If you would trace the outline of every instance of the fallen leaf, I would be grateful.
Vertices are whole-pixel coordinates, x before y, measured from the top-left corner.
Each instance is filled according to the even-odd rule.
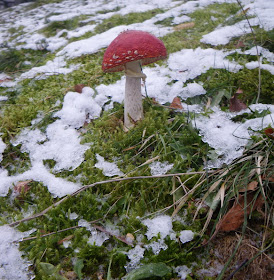
[[[66,241],[67,241],[71,240],[74,236],[75,235],[70,235],[68,236],[63,239],[58,241],[57,244],[60,245],[64,243]]]
[[[179,31],[179,30],[192,28],[196,25],[195,24],[194,22],[190,22],[188,23],[183,23],[178,25],[174,27],[174,30]]]
[[[176,109],[183,109],[183,107],[181,103],[181,101],[179,97],[175,97],[170,105],[171,108]]]
[[[250,8],[248,7],[247,9],[241,11],[243,12],[239,13],[242,15],[248,14],[246,13],[248,12]]]
[[[216,226],[216,231],[222,231],[226,232],[233,231],[237,230],[243,223],[244,222],[245,214],[249,215],[252,210],[256,209],[261,213],[261,209],[264,203],[264,199],[263,199],[262,195],[259,195],[255,201],[256,202],[253,201],[254,197],[254,193],[252,192],[247,194],[246,203],[248,205],[245,205],[245,199],[244,195],[239,195],[239,199],[235,200],[234,204],[232,207],[224,216],[218,223]]]
[[[258,185],[258,182],[257,181],[253,181],[249,183],[246,188],[242,188],[238,191],[240,192],[251,191],[255,191],[253,190],[257,189]]]
[[[78,84],[74,86],[74,90],[79,93],[82,93],[82,89],[86,86],[83,84]]]
[[[262,180],[274,183],[274,177],[270,177],[262,176]]]
[[[19,194],[26,193],[30,190],[30,186],[29,185],[32,181],[33,180],[29,180],[25,181],[21,181],[17,183],[14,187],[14,191]]]
[[[237,48],[245,47],[245,45],[243,41],[238,41],[236,45],[234,46]]]
[[[240,88],[238,88],[236,92],[236,94],[242,94],[243,92],[244,91]]]
[[[237,95],[240,94],[236,92],[236,94],[231,97],[230,102],[229,110],[232,112],[238,112],[247,108],[247,105],[241,101],[241,100],[237,98]]]
[[[7,82],[13,80],[10,78],[6,78],[4,79],[0,79],[0,83]]]
[[[65,279],[72,280],[77,280],[78,278],[77,279],[77,274],[73,271],[67,271],[65,272],[61,272],[61,275],[65,277]]]
[[[266,128],[264,131],[264,132],[269,138],[274,139],[274,129],[272,128]]]

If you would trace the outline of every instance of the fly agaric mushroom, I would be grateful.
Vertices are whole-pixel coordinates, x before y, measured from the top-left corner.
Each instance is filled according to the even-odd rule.
[[[106,50],[103,59],[102,68],[104,72],[116,72],[125,70],[126,79],[124,105],[124,124],[126,129],[133,127],[137,121],[141,120],[144,116],[143,112],[141,88],[141,79],[145,82],[146,75],[142,71],[141,65],[145,65],[166,58],[167,54],[166,49],[162,41],[147,32],[134,30],[129,30],[121,33],[114,39]]]

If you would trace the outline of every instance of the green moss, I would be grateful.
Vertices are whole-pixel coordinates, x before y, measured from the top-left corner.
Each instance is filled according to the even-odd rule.
[[[44,28],[39,31],[41,33],[42,33],[47,37],[51,37],[56,35],[57,33],[58,32],[64,29],[67,30],[72,30],[78,27],[79,27],[79,20],[83,18],[79,17],[74,17],[74,18],[62,21],[55,21],[51,22]]]
[[[194,49],[201,46],[200,40],[204,34],[206,34],[212,31],[219,25],[224,22],[227,17],[234,14],[239,10],[239,6],[236,4],[229,4],[225,3],[223,4],[216,4],[210,5],[201,9],[196,10],[196,11],[189,15],[194,23],[194,27],[180,29],[182,30],[175,31],[161,38],[166,46],[168,53],[172,53],[180,50],[184,48],[192,48]],[[165,24],[171,23],[171,19],[169,19],[168,22],[162,22]],[[213,16],[216,20],[212,20]]]
[[[28,153],[22,153],[20,150],[20,146],[13,146],[12,144],[8,144],[3,154],[3,159],[1,163],[9,173],[9,175],[14,175],[18,173],[21,173],[30,167],[30,160],[27,154]]]
[[[253,104],[257,98],[258,90],[259,78],[259,74],[258,69],[250,69],[244,68],[236,73],[230,72],[224,69],[211,69],[193,80],[197,82],[202,82],[204,88],[207,92],[206,96],[199,98],[200,102],[207,103],[206,98],[209,97],[214,98],[222,89],[228,92],[231,97],[236,92],[239,87],[244,91],[239,97],[241,99],[247,104]],[[272,75],[269,71],[261,70],[261,92],[259,102],[267,104],[271,104],[274,103],[274,86],[272,82]],[[221,103],[218,105],[228,108],[229,104],[229,100],[227,98],[223,98]],[[189,98],[188,102],[194,103],[193,102],[197,101],[197,98]]]
[[[116,14],[109,18],[104,20],[101,24],[97,25],[95,29],[95,33],[102,33],[116,26],[123,25],[130,25],[130,24],[142,22],[148,19],[149,19],[157,14],[164,12],[162,9],[153,9],[155,10],[150,10],[145,12],[139,13],[131,13],[124,15]]]

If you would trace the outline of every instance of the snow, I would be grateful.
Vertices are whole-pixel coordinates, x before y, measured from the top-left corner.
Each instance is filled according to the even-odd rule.
[[[52,172],[58,172],[65,170],[73,170],[79,166],[83,161],[85,152],[89,147],[89,145],[82,145],[80,135],[76,129],[84,125],[85,121],[98,117],[101,111],[101,107],[94,101],[93,96],[94,91],[90,88],[84,88],[82,94],[74,92],[68,92],[64,98],[63,106],[61,110],[55,113],[55,116],[60,118],[47,127],[45,133],[37,128],[25,128],[13,143],[15,146],[21,144],[21,151],[28,153],[30,158],[32,167],[23,173],[12,176],[8,176],[7,171],[3,169],[0,170],[0,195],[6,195],[10,186],[14,183],[24,180],[31,179],[41,182],[48,187],[49,191],[55,196],[62,196],[72,193],[81,187],[79,184],[70,182],[59,177],[55,177],[47,168],[42,161],[52,159],[56,162]],[[34,125],[37,121],[33,121]],[[40,117],[37,118],[39,122]]]
[[[156,161],[152,163],[149,166],[151,170],[151,175],[160,175],[165,174],[171,169],[172,169],[174,164],[169,164],[169,162],[162,162]]]
[[[69,92],[64,96],[63,106],[61,110],[54,114],[55,117],[58,117],[67,125],[74,128],[79,128],[83,126],[85,122],[95,118],[99,117],[101,112],[101,106],[97,104],[93,97],[94,95],[94,90],[88,87],[82,88],[82,93],[80,94],[76,92]]]
[[[146,237],[147,235],[148,240],[152,239],[153,237],[157,237],[159,233],[162,239],[166,238],[169,234],[173,232],[172,227],[172,220],[170,216],[166,215],[161,215],[152,219],[146,219],[141,222],[147,227]]]
[[[147,245],[144,246],[147,250],[151,248],[153,253],[153,254],[157,255],[159,254],[161,250],[166,250],[168,247],[165,243],[163,239],[158,240],[160,241],[155,241],[151,242]]]
[[[0,250],[1,254],[0,263],[0,278],[4,280],[27,280],[34,279],[34,277],[30,271],[29,272],[29,267],[31,263],[22,258],[22,254],[19,250],[19,245],[17,241],[21,240],[26,237],[31,233],[29,232],[20,232],[15,229],[5,225],[2,226],[0,226]]]
[[[194,232],[193,232],[190,230],[184,230],[180,232],[180,234],[179,238],[182,243],[186,243],[192,240],[193,240],[194,236]]]
[[[212,32],[205,35],[204,34],[201,40],[200,40],[202,43],[214,45],[215,46],[228,44],[231,39],[235,37],[239,37],[243,35],[251,32],[250,26],[246,20],[237,23],[231,26],[228,26],[220,27]],[[251,26],[254,26],[259,24],[259,22],[258,18],[254,18],[249,20]]]
[[[145,249],[140,246],[141,245],[136,245],[135,247],[127,252],[127,255],[130,260],[125,267],[126,271],[128,272],[134,269],[139,267],[140,265],[139,266],[140,261],[144,256]]]
[[[78,68],[78,66],[76,65],[72,65],[68,68],[65,67],[66,63],[63,57],[57,57],[52,61],[48,61],[45,65],[37,67],[34,67],[28,71],[22,74],[18,79],[18,81],[20,81],[26,79],[31,79],[37,76],[37,74],[41,74],[39,75],[38,75],[37,79],[44,79],[48,76],[55,75],[63,74],[67,74]]]
[[[0,163],[2,161],[3,157],[3,155],[2,155],[6,147],[6,145],[0,137]]]
[[[270,110],[272,114],[269,114],[264,117],[246,120],[245,122],[241,123],[234,122],[230,119],[236,114],[234,113],[221,111],[218,107],[211,108],[214,112],[208,116],[198,116],[193,123],[194,126],[199,129],[199,132],[202,137],[203,141],[207,142],[210,146],[214,148],[219,157],[219,158],[208,162],[208,168],[220,167],[223,164],[229,164],[236,158],[241,156],[245,147],[253,134],[252,130],[257,131],[262,129],[273,123],[274,117],[274,105],[254,104],[249,107],[251,108],[240,112],[239,114],[247,112],[251,112],[250,109],[254,111]]]
[[[249,18],[249,23],[245,20],[239,22],[233,25],[229,26],[218,27],[218,28],[208,34],[204,35],[200,42],[204,43],[214,45],[214,46],[227,44],[232,38],[241,36],[248,33],[251,33],[252,31],[249,25],[250,23],[251,27],[258,26],[268,31],[274,28],[274,20],[273,16],[274,12],[274,4],[273,0],[258,0],[254,1],[250,1],[252,3],[248,3],[249,1],[244,1],[248,4],[243,6],[243,10],[247,12],[248,17],[254,16],[253,18]]]
[[[109,177],[116,176],[116,175],[119,176],[125,175],[123,173],[118,167],[115,163],[113,163],[106,161],[105,160],[103,157],[98,154],[96,154],[97,164],[96,162],[95,167],[100,169],[102,170],[104,175]]]
[[[269,71],[273,76],[274,74],[274,67],[273,65],[258,63],[258,61],[253,61],[245,64],[246,68],[250,69],[254,69],[259,67],[259,65],[261,69]]]
[[[179,266],[175,268],[175,272],[177,273],[181,280],[185,280],[187,276],[187,275],[191,273],[191,269],[189,268],[185,265],[181,266]]]

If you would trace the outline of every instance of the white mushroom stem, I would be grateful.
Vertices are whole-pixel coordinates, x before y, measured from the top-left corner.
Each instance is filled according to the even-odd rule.
[[[126,64],[125,66],[126,82],[125,87],[124,110],[124,124],[126,129],[130,129],[130,128],[134,127],[135,123],[140,120],[144,118],[142,102],[141,85],[141,79],[145,80],[146,75],[142,73],[141,68],[140,61],[134,61]]]

